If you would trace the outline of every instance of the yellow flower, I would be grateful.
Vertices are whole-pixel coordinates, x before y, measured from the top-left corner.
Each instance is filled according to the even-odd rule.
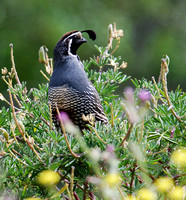
[[[169,196],[171,200],[183,200],[184,198],[184,189],[183,188],[179,186],[176,186],[170,191]]]
[[[46,170],[42,171],[42,172],[38,174],[37,178],[37,182],[42,185],[47,187],[57,184],[60,180],[60,175],[56,172],[49,170]]]
[[[158,178],[155,182],[155,185],[157,189],[157,191],[162,192],[166,192],[174,186],[173,180],[167,177],[162,177]]]
[[[120,175],[117,173],[110,173],[106,175],[105,180],[111,188],[112,187],[113,187],[120,183],[121,181]]]
[[[126,200],[139,200],[139,198],[132,195],[127,195],[125,199]]]
[[[185,160],[186,156],[186,149],[178,149],[176,150],[172,153],[171,158],[172,162],[178,167],[186,167],[186,158]]]
[[[155,193],[149,189],[147,188],[143,188],[138,191],[138,196],[139,194],[140,199],[145,200],[155,200],[156,198],[156,193]]]

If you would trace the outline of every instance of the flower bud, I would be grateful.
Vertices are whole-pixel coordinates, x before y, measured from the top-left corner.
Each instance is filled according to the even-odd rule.
[[[106,175],[105,180],[108,184],[111,188],[112,187],[116,186],[121,182],[121,178],[119,174],[117,173],[110,173]]]
[[[186,165],[186,149],[183,148],[182,150],[181,148],[176,150],[172,153],[171,158],[171,160],[176,166],[180,168],[181,167],[185,167]]]
[[[2,69],[1,70],[2,75],[7,75],[8,71],[6,67],[5,67]]]
[[[112,24],[111,23],[108,27],[109,36],[108,34],[109,39],[111,36],[112,38],[113,28]]]
[[[1,101],[5,101],[5,100],[4,96],[0,93],[0,99]]]
[[[174,185],[173,180],[167,177],[162,177],[158,178],[155,182],[155,184],[157,191],[162,192],[166,192],[171,189]]]
[[[124,62],[124,60],[120,66],[121,69],[126,69],[127,67],[127,62]]]
[[[51,170],[45,170],[40,173],[39,174],[37,177],[37,182],[42,185],[46,187],[48,187],[52,186],[56,184],[60,181],[60,175],[58,173]]]
[[[46,58],[45,54],[47,50],[48,49],[44,46],[41,46],[38,53],[39,57],[39,62],[45,64],[46,62]]]
[[[22,121],[20,120],[18,120],[18,123],[22,131],[25,132],[25,127]]]
[[[151,95],[150,91],[146,90],[145,91],[144,89],[140,91],[138,97],[141,101],[147,101],[151,100]]]
[[[3,128],[0,128],[0,132],[2,132],[7,142],[9,141],[9,135],[7,131]]]
[[[156,200],[156,193],[155,193],[149,189],[147,188],[143,188],[138,191],[138,196],[139,194],[140,199],[145,200]]]
[[[179,186],[175,186],[169,193],[169,196],[171,200],[183,200],[185,195],[184,194],[184,188]]]

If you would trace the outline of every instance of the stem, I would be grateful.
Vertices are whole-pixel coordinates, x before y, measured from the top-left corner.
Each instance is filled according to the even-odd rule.
[[[5,83],[15,92],[17,91],[12,87],[12,84],[8,83],[5,78],[4,75],[2,78]]]
[[[117,42],[117,44],[113,51],[111,52],[109,56],[111,56],[119,47],[120,43],[120,39],[118,39]]]
[[[67,190],[67,192],[70,200],[72,200],[72,198],[68,187],[66,188]]]
[[[9,149],[10,154],[14,157],[20,162],[25,165],[28,166],[28,164],[27,164],[20,159]]]
[[[21,86],[21,84],[16,70],[15,65],[13,51],[13,44],[12,43],[9,45],[11,49],[11,57],[12,67],[14,71],[15,77],[16,80],[19,86]]]
[[[120,187],[118,187],[118,190],[120,194],[122,200],[126,200],[125,199],[123,192],[122,192]]]
[[[152,79],[157,91],[161,101],[165,104],[167,103],[161,98],[161,96],[160,91],[158,87],[154,77],[152,77]],[[154,107],[157,108],[157,104],[156,107],[154,103]]]
[[[155,177],[148,173],[147,170],[143,169],[145,168],[139,167],[140,172],[141,171],[148,176],[154,181],[155,179]]]
[[[138,141],[138,143],[140,143],[142,139],[144,127],[144,117],[142,120],[141,132],[140,137]]]
[[[111,126],[113,129],[114,125],[114,118],[113,109],[113,105],[111,104],[110,103],[111,107]]]
[[[50,81],[50,80],[45,74],[42,70],[40,70],[41,74],[48,80],[46,81]]]
[[[184,174],[180,174],[173,177],[172,179],[177,179],[183,176],[186,176],[186,173],[182,173]]]
[[[52,131],[52,113],[51,104],[49,104],[50,117],[50,131]]]
[[[86,194],[88,186],[87,187],[87,182],[85,182],[84,185],[83,196],[83,200],[86,200]]]
[[[130,124],[130,126],[126,135],[120,144],[119,147],[123,145],[123,144],[126,140],[130,134],[134,125],[132,124]]]
[[[16,96],[17,95],[13,94],[14,99],[15,99],[21,109],[22,106],[20,102]]]
[[[68,148],[72,156],[76,158],[79,158],[80,156],[74,153],[71,148],[69,143],[67,137],[64,125],[63,124],[62,120],[60,120],[60,123],[62,131],[63,134]],[[56,105],[57,114],[60,115],[58,107]]]
[[[166,59],[162,59],[161,68],[161,70],[162,74],[161,72],[162,83],[164,91],[168,104],[168,106],[172,109],[170,109],[172,113],[176,118],[176,119],[182,123],[183,122],[173,109],[172,106],[172,104],[170,100],[168,95],[167,80],[166,76],[167,74],[166,69],[168,69],[168,65],[167,64]]]
[[[136,161],[135,160],[134,166],[132,170],[132,175],[130,185],[130,191],[132,192],[133,183],[134,179],[135,172],[137,165]]]
[[[42,161],[40,157],[34,148],[30,143],[26,137],[25,136],[25,135],[22,130],[17,120],[15,113],[15,111],[13,103],[12,95],[10,91],[11,90],[8,91],[9,93],[11,106],[13,114],[14,120],[17,126],[19,131],[23,138],[30,148],[36,155],[40,161],[41,163]]]
[[[99,140],[103,142],[105,144],[106,144],[108,143],[103,140],[102,139],[99,135],[94,127],[92,127],[95,133]]]
[[[21,134],[24,139],[25,137],[25,136],[18,122],[16,117],[15,112],[13,101],[11,92],[9,91],[11,90],[8,90],[10,99],[11,106],[13,114],[14,119],[19,131]]]
[[[10,128],[13,135],[15,141],[18,146],[20,147],[20,146],[17,140],[15,135],[14,130],[10,122],[9,121]]]
[[[73,187],[74,175],[74,171],[75,167],[73,165],[71,168],[71,178],[70,187],[70,191],[72,199],[73,200],[74,199],[73,194]]]

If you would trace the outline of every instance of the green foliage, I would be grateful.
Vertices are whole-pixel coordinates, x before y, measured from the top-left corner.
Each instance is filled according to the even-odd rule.
[[[5,196],[8,195],[18,196],[22,199],[30,197],[36,197],[44,199],[77,199],[77,195],[80,199],[90,198],[91,199],[124,199],[127,195],[132,194],[137,196],[144,193],[137,193],[140,189],[146,187],[160,199],[164,199],[165,195],[155,190],[153,182],[157,180],[161,176],[167,176],[175,182],[174,184],[182,187],[185,183],[185,168],[183,165],[184,161],[179,160],[179,168],[175,160],[171,161],[170,157],[173,151],[185,146],[185,105],[186,95],[178,86],[176,91],[167,92],[167,86],[166,75],[163,70],[163,67],[168,67],[167,60],[162,58],[161,73],[161,80],[157,84],[154,78],[150,82],[144,78],[140,80],[135,79],[131,80],[136,89],[125,88],[125,98],[120,98],[114,93],[121,83],[129,81],[129,77],[123,73],[126,63],[121,61],[121,57],[115,57],[113,54],[116,49],[111,49],[112,40],[105,48],[95,46],[100,55],[83,62],[85,70],[99,93],[106,115],[109,120],[109,124],[105,125],[98,123],[93,127],[90,126],[90,130],[84,130],[84,136],[80,135],[78,129],[76,129],[70,121],[63,126],[68,130],[67,138],[68,144],[63,134],[59,132],[52,126],[47,94],[48,88],[48,83],[40,85],[27,92],[26,83],[20,83],[13,63],[12,74],[3,70],[3,79],[8,85],[8,89],[10,101],[7,101],[1,94],[0,99],[8,103],[10,108],[2,108],[0,112],[0,129],[1,133],[0,142],[1,169],[0,178],[0,193]],[[58,172],[62,178],[57,185],[46,188],[37,182],[37,176],[45,170],[50,170]],[[108,38],[117,40],[118,44],[122,35],[120,30],[113,29]],[[47,72],[50,76],[52,68],[46,60],[45,67],[50,68]],[[147,90],[151,93],[151,104],[149,98],[146,94]],[[12,81],[14,77],[18,84],[13,85]]]

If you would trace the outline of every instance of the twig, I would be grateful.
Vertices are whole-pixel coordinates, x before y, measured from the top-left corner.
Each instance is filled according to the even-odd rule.
[[[136,161],[135,160],[134,166],[132,170],[132,175],[130,185],[130,191],[132,192],[133,183],[134,179],[135,172],[137,165]]]
[[[114,120],[113,107],[112,103],[110,104],[111,106],[111,126],[113,129],[114,125]]]
[[[13,51],[13,44],[12,43],[9,45],[11,49],[11,57],[12,67],[14,71],[15,77],[16,80],[19,86],[21,86],[21,84],[16,70],[15,65]]]
[[[126,200],[125,199],[123,192],[122,192],[120,187],[118,187],[118,190],[122,199],[122,200]]]
[[[169,146],[169,144],[167,144],[167,146],[163,149],[159,151],[154,153],[150,152],[149,151],[149,155],[155,155],[161,153],[165,151],[167,151],[167,149]]]
[[[41,115],[40,118],[46,125],[50,127],[51,125],[46,121],[48,120],[45,120]],[[33,113],[29,113],[25,111],[26,115],[27,113],[31,118],[35,118],[34,117]],[[51,129],[54,130],[54,128]]]
[[[123,144],[126,140],[130,134],[134,125],[135,124],[130,124],[128,131],[126,135],[120,144],[119,147],[123,145]]]
[[[9,151],[13,157],[15,157],[18,161],[27,166],[29,165],[27,164],[16,156],[9,148]]]
[[[161,70],[162,74],[161,72],[162,83],[164,91],[168,104],[168,107],[169,105],[171,111],[176,118],[176,119],[182,123],[183,122],[173,109],[172,107],[173,107],[168,95],[167,83],[167,79],[166,77],[167,73],[166,70],[168,69],[168,65],[165,58],[164,58],[160,61],[162,61],[161,64]]]
[[[41,74],[48,80],[46,81],[50,81],[50,80],[45,74],[42,70],[40,70]]]
[[[86,197],[88,186],[86,181],[84,184],[83,196],[83,200],[86,200]]]
[[[18,146],[20,146],[17,140],[15,135],[14,130],[10,122],[9,121],[10,128],[13,135],[15,141]]]
[[[36,155],[40,161],[41,163],[42,161],[40,157],[34,148],[29,142],[27,138],[26,139],[25,135],[22,130],[17,120],[15,113],[15,111],[13,103],[12,95],[10,91],[11,90],[8,90],[10,98],[10,101],[12,109],[14,120],[17,126],[19,131],[23,138],[30,148]]]
[[[184,174],[174,175],[176,176],[172,177],[173,180],[174,178],[174,180],[179,178],[183,176],[186,176],[186,173],[182,173]]]
[[[9,91],[11,90],[8,90],[10,99],[10,101],[12,109],[14,120],[17,126],[19,131],[21,134],[24,139],[25,137],[25,136],[18,122],[16,117],[15,112],[13,101],[11,92]]]
[[[50,199],[56,198],[56,197],[61,195],[68,187],[68,184],[66,182],[65,186],[60,189],[57,193],[50,197]]]
[[[109,56],[111,56],[119,47],[120,43],[120,39],[118,39],[117,42],[117,44],[113,51],[111,52]]]
[[[52,113],[51,104],[49,104],[50,117],[50,131],[52,131]]]
[[[17,95],[13,94],[14,99],[15,99],[21,109],[22,106],[20,102],[16,96]]]
[[[152,77],[152,79],[157,91],[161,101],[165,104],[167,103],[161,98],[161,96],[160,91],[158,87],[154,77]],[[157,107],[156,106],[156,108],[157,108]]]
[[[102,139],[99,135],[94,127],[91,128],[94,130],[94,131],[99,140],[105,144],[106,144],[108,143],[103,140]]]
[[[72,156],[76,157],[74,158],[79,158],[80,156],[74,153],[71,148],[67,138],[65,128],[63,124],[62,120],[60,120],[60,124],[62,131],[63,134],[68,148]],[[56,105],[56,108],[58,116],[60,115],[58,107]]]
[[[15,92],[17,91],[12,87],[12,85],[11,84],[7,82],[4,76],[2,78],[5,83]]]
[[[41,151],[45,151],[44,150],[34,143],[32,144]]]
[[[51,57],[49,60],[50,69],[51,69],[50,75],[52,75],[53,71],[53,59]]]
[[[14,149],[12,149],[13,152],[21,157],[22,157],[22,155]]]
[[[155,177],[148,173],[144,168],[140,167],[139,166],[139,170],[146,174],[148,176],[154,181],[155,179]]]
[[[74,191],[73,193],[75,200],[80,200],[76,192]]]
[[[144,127],[144,117],[142,120],[142,124],[141,128],[140,137],[138,140],[138,143],[140,143],[142,139]]]
[[[70,189],[71,196],[72,200],[74,200],[73,193],[73,187],[74,175],[74,171],[75,167],[73,165],[71,168],[71,176]]]
[[[65,188],[67,189],[67,192],[70,200],[72,200],[71,193],[70,195],[69,187]]]

